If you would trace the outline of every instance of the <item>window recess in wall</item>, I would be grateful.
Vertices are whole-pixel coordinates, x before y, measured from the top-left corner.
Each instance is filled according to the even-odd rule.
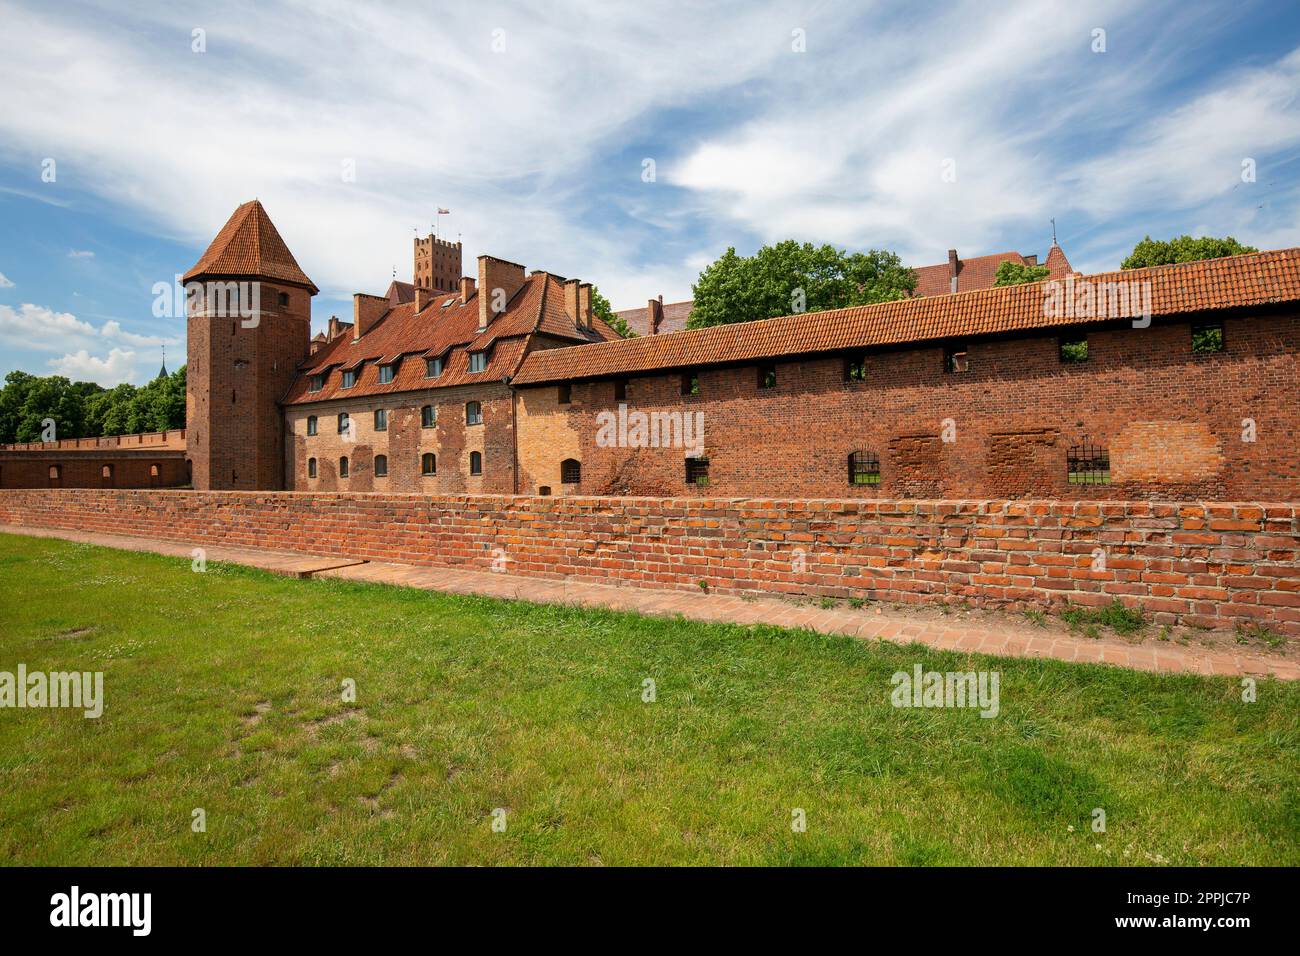
[[[698,486],[707,486],[709,482],[709,459],[704,457],[685,458],[685,473],[686,483]]]
[[[844,378],[846,382],[860,382],[866,380],[866,375],[867,359],[865,354],[861,354],[848,357],[845,359]]]
[[[1082,363],[1088,361],[1088,340],[1085,333],[1062,335],[1059,340],[1059,359],[1064,364]]]
[[[1110,484],[1111,480],[1109,456],[1107,448],[1090,443],[1085,435],[1080,444],[1070,446],[1067,452],[1067,467],[1068,483],[1074,485]]]
[[[849,485],[879,485],[881,478],[879,460],[876,454],[865,451],[853,451],[848,458]]]
[[[1224,351],[1224,332],[1222,323],[1205,323],[1191,326],[1191,333],[1192,353],[1197,354],[1206,354]]]
[[[944,349],[944,372],[949,373],[964,373],[970,371],[970,362],[968,348],[965,342],[947,344]]]

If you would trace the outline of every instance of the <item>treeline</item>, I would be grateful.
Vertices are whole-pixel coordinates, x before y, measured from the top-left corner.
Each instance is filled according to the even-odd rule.
[[[126,383],[107,389],[91,382],[73,382],[62,376],[35,376],[19,371],[9,372],[0,393],[0,444],[42,440],[43,420],[53,419],[58,439],[108,436],[184,428],[186,412],[186,368],[182,368],[167,376],[160,376],[140,388]]]

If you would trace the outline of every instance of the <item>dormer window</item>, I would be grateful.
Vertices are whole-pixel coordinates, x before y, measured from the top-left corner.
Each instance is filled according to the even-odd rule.
[[[378,380],[380,384],[384,384],[391,383],[394,379],[396,364],[380,365],[378,373]]]
[[[324,375],[322,374],[315,374],[310,377],[309,384],[309,392],[317,392],[323,389]]]
[[[482,372],[487,369],[488,359],[486,352],[471,352],[469,355],[469,372],[474,373]]]
[[[342,377],[341,388],[350,388],[356,385],[357,377],[357,370],[346,370],[342,372]]]
[[[444,361],[442,357],[426,358],[426,378],[435,378],[439,377],[443,374],[444,366]]]

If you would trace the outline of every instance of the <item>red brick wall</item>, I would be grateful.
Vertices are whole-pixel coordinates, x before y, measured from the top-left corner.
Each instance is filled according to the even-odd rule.
[[[212,545],[257,546],[428,565],[488,570],[501,552],[511,573],[685,589],[707,586],[722,593],[769,592],[904,602],[968,601],[981,606],[1105,604],[1116,597],[1151,614],[1157,622],[1221,626],[1253,621],[1300,635],[1300,504],[1012,501],[762,500],[390,495],[355,493],[128,491],[0,491],[0,523],[143,535]],[[1093,570],[1098,548],[1105,560],[1105,570]]]
[[[585,494],[860,497],[871,498],[928,497],[1209,500],[1300,500],[1300,436],[1295,411],[1300,389],[1300,316],[1277,313],[1227,318],[1223,353],[1192,354],[1189,322],[1089,329],[1087,362],[1062,364],[1056,335],[969,342],[970,372],[945,374],[940,346],[875,352],[866,358],[866,380],[845,382],[843,357],[777,362],[777,387],[759,390],[755,365],[699,370],[700,395],[682,396],[680,373],[631,377],[625,397],[629,411],[703,413],[710,472],[707,490],[686,485],[682,448],[608,448],[597,445],[597,414],[617,408],[612,380],[572,382],[572,404],[558,405],[556,385],[520,388],[521,493],[549,484],[559,494],[558,463],[567,456],[582,462],[582,483],[562,490]],[[1067,451],[1085,438],[1110,452],[1112,484],[1085,485],[1068,482]],[[880,485],[848,485],[847,456],[857,449],[877,455],[882,471]],[[1242,441],[1244,419],[1254,420],[1256,441]]]
[[[102,453],[54,451],[44,452],[0,451],[0,488],[11,489],[44,488],[131,488],[176,487],[189,484],[189,477],[183,452],[161,449],[151,454],[133,454],[106,448]],[[57,477],[51,476],[51,466],[58,468]],[[111,469],[106,477],[104,470]]]

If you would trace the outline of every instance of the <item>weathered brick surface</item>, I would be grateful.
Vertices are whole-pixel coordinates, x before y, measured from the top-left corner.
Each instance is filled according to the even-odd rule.
[[[511,573],[557,578],[569,576],[663,588],[708,589],[724,593],[767,592],[913,603],[967,601],[978,606],[1102,605],[1116,598],[1151,615],[1156,622],[1222,627],[1241,622],[1264,624],[1282,632],[1300,635],[1300,504],[1136,501],[776,499],[554,497],[265,492],[12,490],[0,492],[0,523],[146,536],[205,544],[302,550],[429,566],[489,569],[502,553]],[[1093,568],[1100,549],[1105,569]]]

